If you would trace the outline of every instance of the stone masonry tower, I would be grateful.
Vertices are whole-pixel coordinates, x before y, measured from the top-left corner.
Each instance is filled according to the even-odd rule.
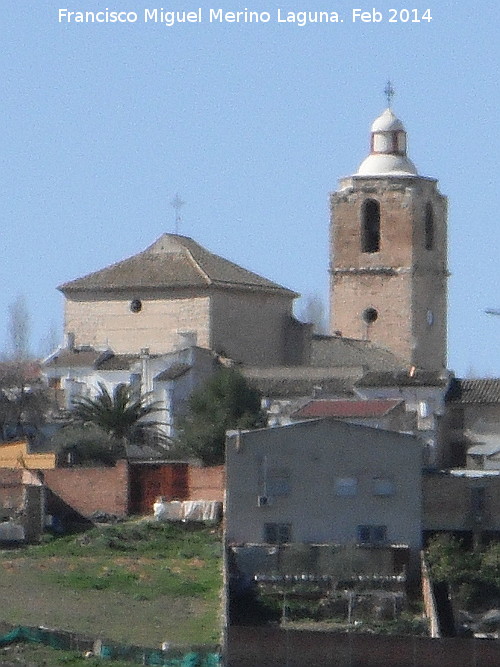
[[[446,369],[447,261],[447,199],[439,192],[436,179],[420,176],[407,155],[406,130],[401,122],[388,107],[374,122],[371,128],[371,152],[353,176],[341,179],[339,190],[331,195],[330,299],[331,315],[331,332],[358,339],[367,339],[390,350],[411,366],[428,370]]]

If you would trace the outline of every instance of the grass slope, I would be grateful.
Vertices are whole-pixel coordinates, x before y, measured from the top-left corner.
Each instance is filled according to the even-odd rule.
[[[121,661],[107,660],[104,662],[99,658],[86,658],[76,652],[54,649],[47,646],[32,644],[15,644],[4,648],[0,648],[0,667],[57,667],[61,666],[80,667],[132,667],[133,663]]]
[[[220,630],[221,540],[216,530],[192,524],[175,525],[142,521],[96,528],[82,535],[54,539],[47,544],[0,552],[0,620],[13,624],[38,625],[81,633],[122,643],[158,647],[165,641],[184,646],[205,643],[218,643]]]

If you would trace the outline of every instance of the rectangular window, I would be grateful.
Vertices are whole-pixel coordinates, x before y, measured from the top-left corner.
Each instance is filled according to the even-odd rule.
[[[357,539],[360,544],[381,544],[387,542],[387,526],[383,525],[359,525],[357,528]]]
[[[372,484],[373,495],[380,496],[391,496],[395,494],[395,484],[393,480],[389,478],[381,477],[374,477]]]
[[[357,479],[353,477],[340,477],[335,479],[334,486],[336,496],[347,497],[352,497],[356,495],[357,491]]]
[[[264,542],[271,544],[280,544],[289,543],[291,540],[291,524],[287,523],[266,523],[264,526]]]

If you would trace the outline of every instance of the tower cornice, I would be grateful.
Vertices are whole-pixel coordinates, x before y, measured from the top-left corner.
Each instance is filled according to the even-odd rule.
[[[338,268],[329,267],[329,273],[333,275],[380,275],[387,276],[410,275],[417,275],[422,274],[438,276],[442,276],[448,278],[451,274],[447,268],[423,267],[417,265],[412,267],[392,267],[388,266],[360,267],[336,267]]]

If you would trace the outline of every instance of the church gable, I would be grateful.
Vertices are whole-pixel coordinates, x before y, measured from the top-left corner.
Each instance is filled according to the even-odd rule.
[[[145,250],[129,258],[98,271],[59,286],[65,297],[65,332],[72,334],[77,346],[91,346],[98,349],[110,347],[119,354],[138,353],[146,347],[154,354],[164,354],[185,345],[186,335],[199,346],[223,352],[242,362],[273,364],[282,363],[284,356],[284,326],[292,311],[292,302],[296,293],[210,252],[188,237],[165,233]]]
[[[66,296],[76,292],[104,292],[135,289],[159,290],[185,288],[205,289],[211,286],[238,289],[263,291],[275,293],[292,298],[298,296],[296,293],[208,251],[190,238],[171,234],[164,234],[144,251],[96,272],[63,284],[59,288]]]

